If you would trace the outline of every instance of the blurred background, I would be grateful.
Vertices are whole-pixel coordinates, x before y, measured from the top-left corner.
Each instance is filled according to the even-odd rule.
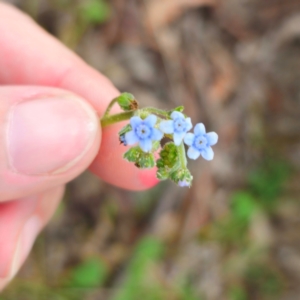
[[[30,15],[49,32],[75,51],[86,61],[111,79],[120,90],[133,93],[142,105],[170,109],[183,104],[194,123],[205,122],[208,131],[216,131],[219,135],[219,143],[214,147],[215,158],[211,163],[200,159],[189,164],[195,179],[192,189],[180,188],[169,182],[163,182],[153,189],[142,193],[134,193],[121,190],[100,181],[90,173],[86,173],[68,185],[67,193],[54,218],[38,239],[30,256],[17,277],[0,297],[1,300],[180,300],[195,300],[300,299],[300,17],[300,0],[27,0],[7,0]]]

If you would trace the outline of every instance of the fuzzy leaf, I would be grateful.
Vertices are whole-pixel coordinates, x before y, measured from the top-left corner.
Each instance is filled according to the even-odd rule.
[[[137,167],[143,169],[153,168],[155,165],[155,159],[153,154],[152,153],[148,153],[142,152],[142,153],[139,158],[138,162],[136,164]]]
[[[165,180],[169,178],[169,174],[167,170],[163,168],[159,168],[157,171],[156,175],[157,179],[161,180]]]
[[[170,177],[170,174],[179,168],[179,161],[178,150],[174,143],[173,142],[169,142],[164,146],[160,153],[160,159],[157,160],[157,165],[158,169],[157,174],[156,173],[158,179],[163,180],[164,180]]]
[[[128,124],[122,128],[119,132],[119,136],[123,135],[128,132],[132,130],[132,128],[130,124]]]
[[[123,156],[123,158],[130,162],[132,162],[139,168],[144,169],[153,168],[155,165],[155,159],[153,153],[146,153],[141,150],[139,146],[135,147],[133,147],[128,150]]]
[[[134,162],[135,164],[139,159],[140,155],[140,151],[141,152],[139,147],[133,147],[128,150],[128,151],[124,153],[123,158],[130,162]]]
[[[170,174],[170,179],[180,186],[186,186],[190,187],[193,179],[193,177],[190,172],[187,168],[180,168]]]

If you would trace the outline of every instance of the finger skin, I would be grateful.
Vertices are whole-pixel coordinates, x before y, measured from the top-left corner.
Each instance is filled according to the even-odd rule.
[[[0,102],[0,145],[6,139],[5,125],[7,113],[14,102],[38,92],[36,86],[58,87],[75,93],[88,101],[101,116],[110,100],[120,94],[107,79],[87,65],[83,61],[40,28],[29,18],[12,7],[0,2],[0,85],[32,85],[25,88],[16,87],[6,90]],[[26,176],[13,172],[6,166],[0,164],[0,200],[13,200],[0,203],[0,291],[7,284],[16,273],[26,258],[38,233],[51,217],[55,210],[63,193],[63,187],[48,189],[68,181],[78,175],[93,159],[99,146],[100,138],[100,130],[99,135],[89,153],[83,159],[66,173],[47,176]],[[112,137],[117,135],[120,126],[114,126],[114,130],[105,128],[103,134],[105,136],[99,153],[92,167],[93,171],[107,181],[125,188],[136,190],[141,190],[153,186],[157,182],[154,174],[155,170],[141,172],[129,164],[125,164],[121,157],[126,148],[117,144],[115,139],[110,142]],[[6,152],[0,150],[0,162],[7,162]],[[114,156],[112,160],[106,158],[112,151]],[[38,223],[30,221],[39,219],[39,227],[34,227]],[[0,94],[4,91],[1,87]]]
[[[59,87],[74,92],[90,102],[100,116],[102,116],[109,102],[119,94],[115,87],[102,75],[90,67],[78,57],[39,27],[28,17],[10,6],[2,3],[0,7],[0,83],[5,84],[27,84]],[[121,145],[110,139],[107,142],[104,138],[99,152],[91,168],[93,172],[109,183],[128,189],[135,190],[141,190],[151,187],[157,183],[155,176],[155,169],[141,171],[128,163],[124,164],[122,156],[126,149]],[[110,135],[117,139],[121,125],[115,125],[114,130],[103,128],[103,137]],[[113,152],[114,163],[106,159],[106,154]],[[114,167],[122,165],[122,169]]]
[[[0,87],[0,202],[23,197],[39,193],[43,191],[63,184],[71,180],[80,174],[88,167],[98,151],[101,137],[101,133],[97,117],[91,106],[87,104],[85,100],[67,91],[53,88],[24,86],[20,87],[14,86],[8,86],[4,87]],[[48,96],[57,97],[59,101],[63,101],[63,97],[69,100],[78,102],[78,109],[86,110],[90,115],[89,117],[93,126],[93,139],[84,152],[73,164],[59,172],[48,173],[40,175],[29,175],[19,172],[12,167],[10,161],[10,154],[8,150],[10,146],[9,134],[10,128],[11,111],[15,108],[17,104],[27,102],[33,98],[40,98]],[[59,154],[48,151],[41,159],[48,160],[61,155],[66,156],[68,153]],[[43,139],[50,140],[50,134],[55,141],[56,132],[50,132],[48,127],[47,136]],[[61,118],[68,118],[69,111],[61,111]],[[25,132],[20,134],[20,139],[25,135],[31,135],[31,132]],[[32,144],[35,148],[39,141],[35,140]],[[28,155],[24,155],[24,160],[29,159]],[[33,116],[29,118],[38,118],[38,116]],[[58,145],[59,149],[63,146]],[[77,119],[71,121],[74,123]],[[22,149],[18,151],[22,153]],[[43,122],[43,119],[39,121]]]
[[[15,275],[23,264],[29,253],[37,235],[53,215],[64,192],[64,187],[57,187],[57,188],[44,192],[38,195],[22,198],[16,200],[3,203],[0,203],[0,288],[0,292],[7,284]]]

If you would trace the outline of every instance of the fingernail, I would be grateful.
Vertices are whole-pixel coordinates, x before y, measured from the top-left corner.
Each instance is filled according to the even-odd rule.
[[[91,146],[96,136],[98,128],[98,120],[95,113],[87,104],[75,97],[50,97],[37,99],[27,100],[16,105],[12,110],[9,117],[8,134],[8,153],[10,166],[13,171],[23,174],[30,175],[39,175],[64,172],[75,164]]]
[[[25,224],[19,236],[19,237],[14,255],[10,269],[8,280],[12,279],[16,274],[27,257],[39,232],[41,230],[42,224],[41,219],[37,216],[32,216]]]

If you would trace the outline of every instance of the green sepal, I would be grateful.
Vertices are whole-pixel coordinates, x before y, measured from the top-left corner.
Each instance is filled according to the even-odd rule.
[[[138,103],[133,95],[129,93],[123,93],[117,98],[117,102],[121,108],[122,109],[125,111],[137,110],[138,108]]]
[[[193,177],[190,172],[187,168],[180,168],[175,171],[171,173],[169,178],[177,184],[183,183],[184,182],[186,187],[187,186],[190,187],[192,183]]]
[[[154,141],[152,144],[152,150],[150,151],[154,152],[158,150],[160,146],[160,141]]]
[[[158,169],[156,175],[158,179],[163,180],[170,178],[171,173],[175,171],[180,167],[180,163],[179,159],[178,150],[177,146],[172,142],[168,142],[170,143],[166,143],[160,153],[160,159],[157,160],[157,165]]]
[[[133,147],[131,148],[123,154],[123,158],[130,162],[134,162],[134,163],[138,161],[140,154],[139,147]]]
[[[142,151],[139,160],[135,164],[138,168],[145,169],[153,168],[155,165],[155,158],[153,154],[154,153],[146,153]]]
[[[119,139],[120,143],[125,145],[126,146],[125,138],[125,134],[130,131],[132,130],[132,128],[130,124],[128,124],[122,128],[119,132],[118,135],[119,133]]]
[[[168,142],[163,148],[160,153],[160,159],[157,160],[157,167],[158,169],[156,175],[159,180],[164,180],[169,179],[173,181],[177,184],[181,186],[186,186],[190,187],[192,182],[193,178],[189,170],[180,163],[178,148],[173,142]]]
[[[123,156],[123,158],[130,162],[132,162],[139,168],[144,169],[153,168],[155,165],[155,159],[153,153],[147,153],[143,152],[141,148],[138,146],[137,146],[129,149]]]
[[[157,179],[162,180],[160,181],[167,180],[169,176],[169,175],[167,171],[163,169],[158,169],[156,173],[156,175]]]
[[[174,111],[183,112],[184,108],[184,106],[179,106],[175,108],[170,112],[172,113]]]
[[[137,113],[139,117],[143,120],[147,118],[149,116],[149,112],[146,111],[142,109],[139,109]]]
[[[122,128],[119,132],[119,134],[118,132],[119,136],[124,135],[128,132],[132,130],[132,128],[130,124],[128,124]]]

